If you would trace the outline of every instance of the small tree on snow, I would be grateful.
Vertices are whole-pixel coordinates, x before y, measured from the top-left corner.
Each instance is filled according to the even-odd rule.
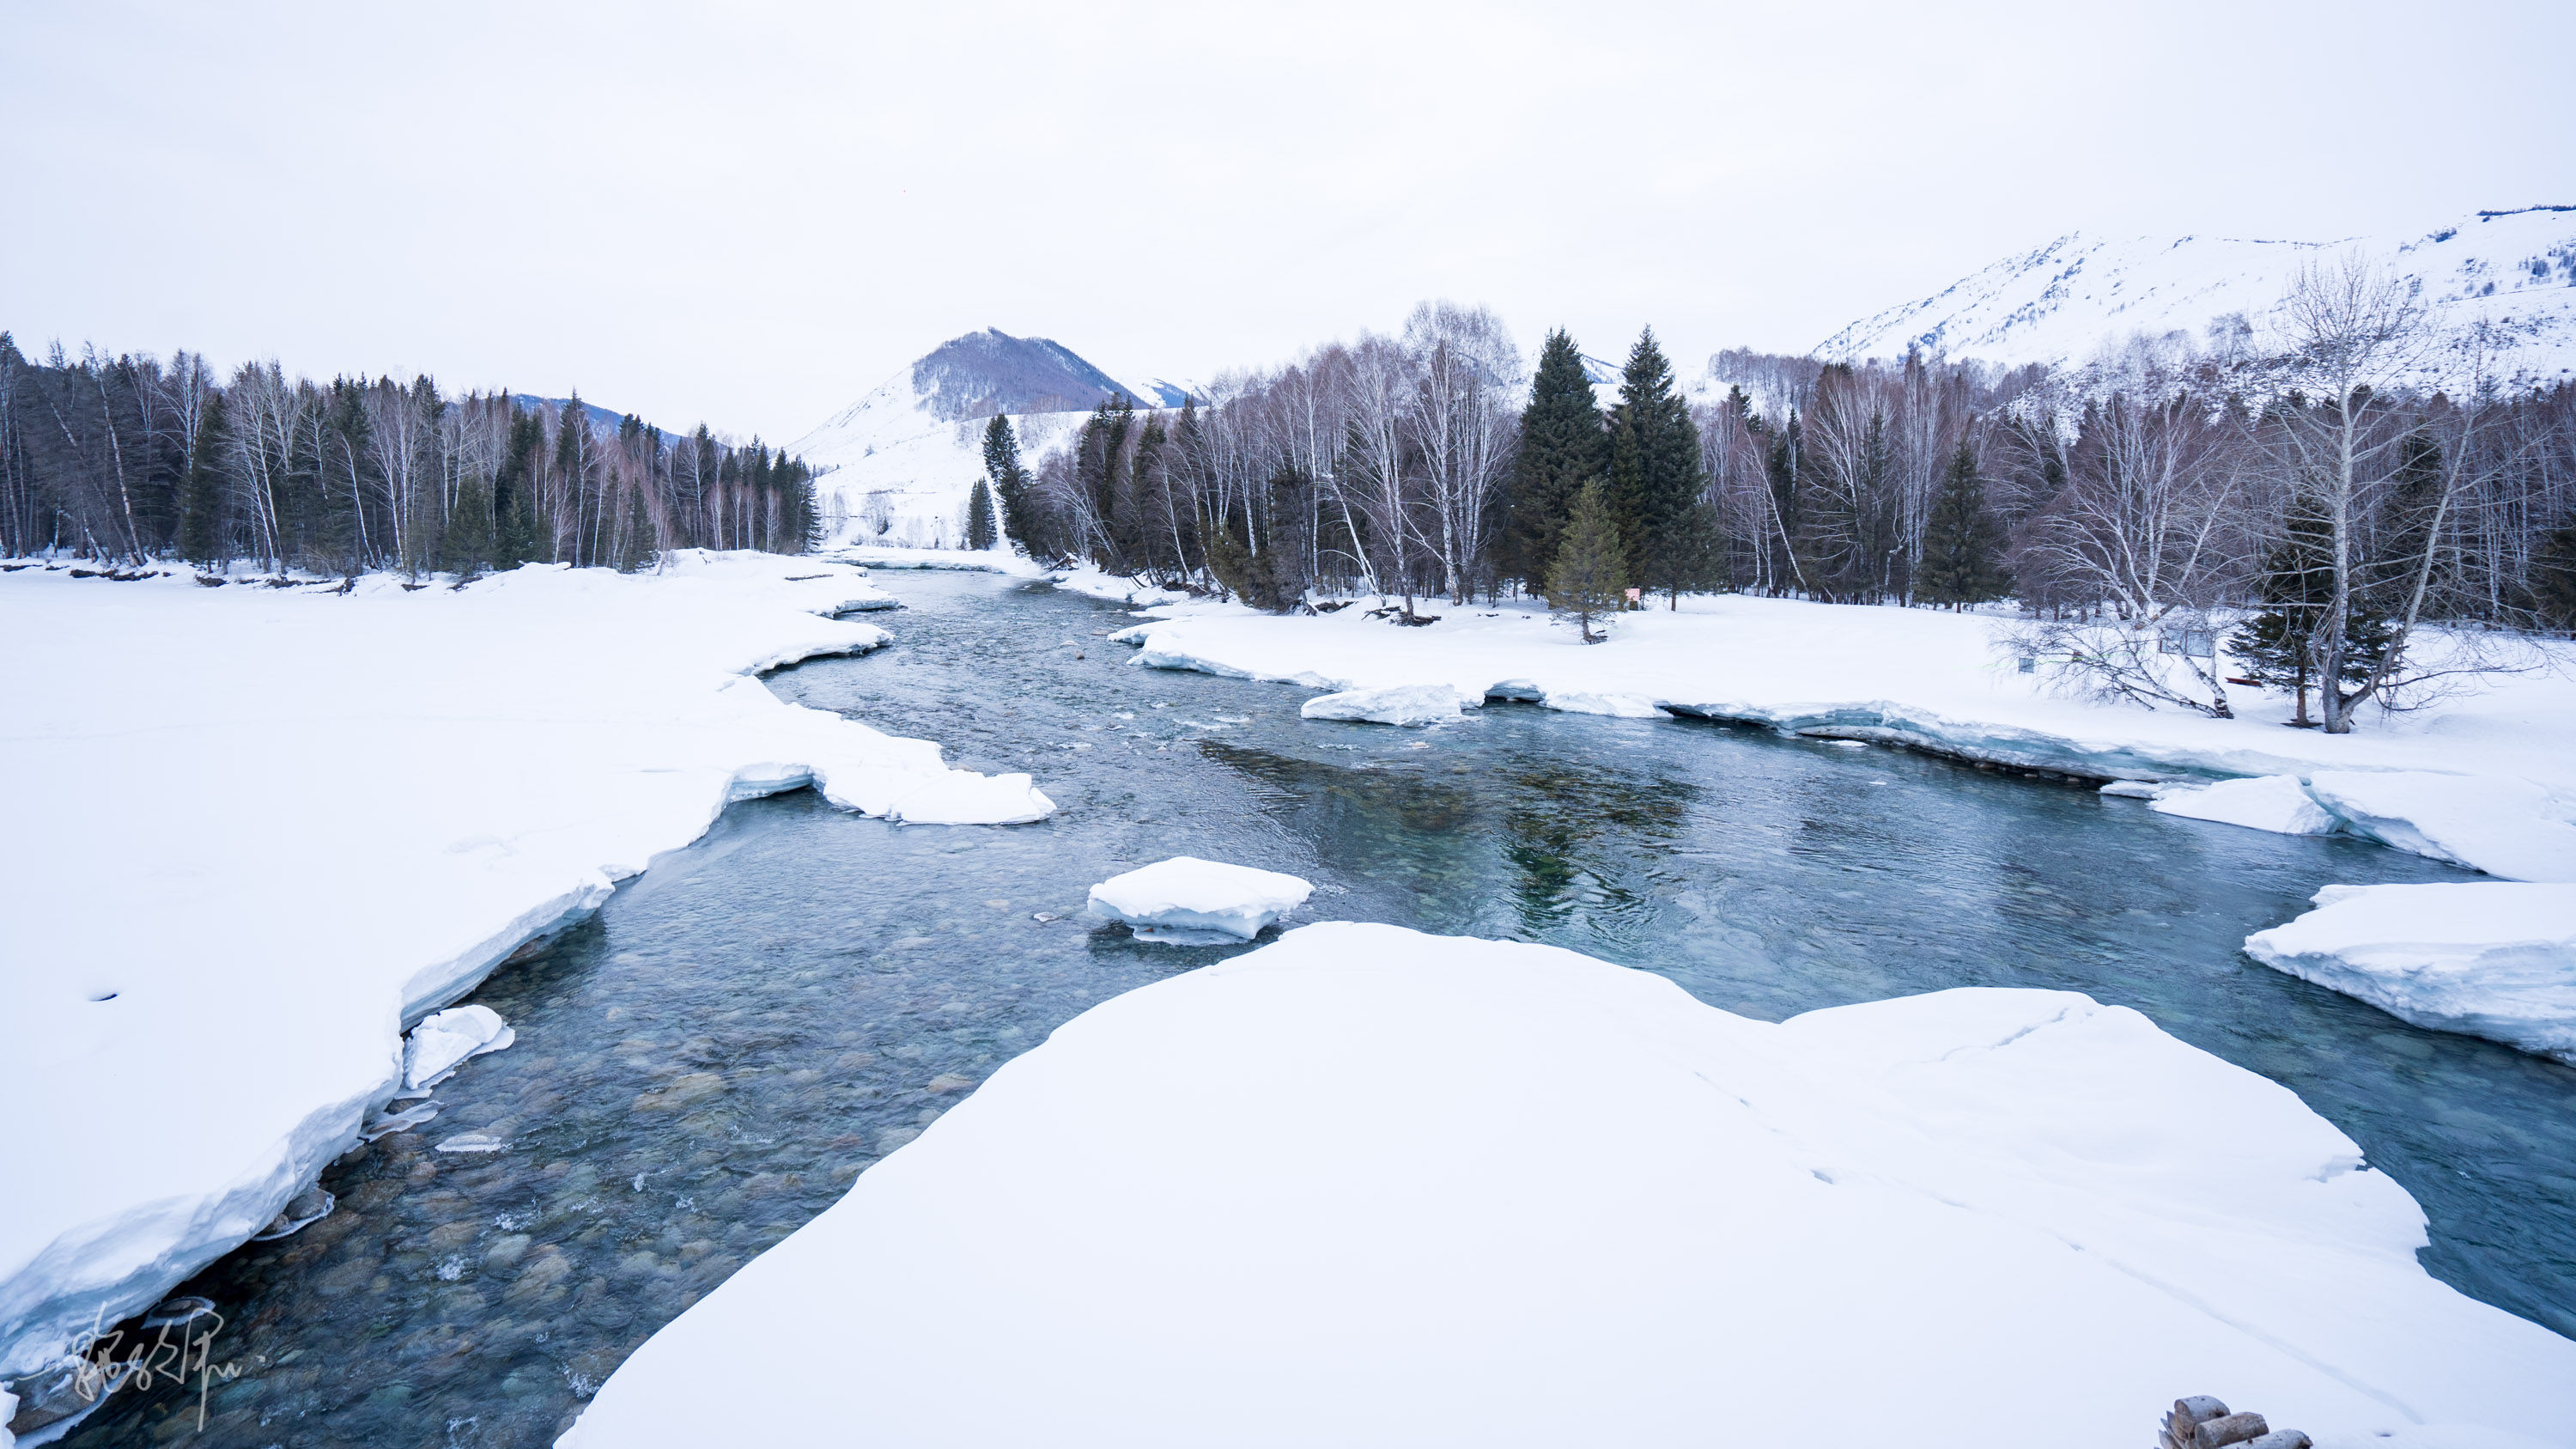
[[[990,549],[996,541],[995,511],[987,480],[979,476],[972,485],[965,528],[965,544],[968,549],[980,551]]]
[[[2010,577],[1999,564],[2003,546],[2002,529],[1986,506],[1976,457],[1967,440],[1962,439],[1944,476],[1926,523],[1915,595],[1924,602],[1954,608],[2002,597],[2010,588]]]
[[[1603,642],[1607,634],[1596,635],[1592,628],[1594,616],[1616,612],[1624,597],[1627,574],[1627,553],[1617,525],[1611,517],[1601,484],[1595,480],[1584,483],[1561,535],[1557,555],[1547,574],[1546,596],[1554,613],[1575,618],[1585,644]]]

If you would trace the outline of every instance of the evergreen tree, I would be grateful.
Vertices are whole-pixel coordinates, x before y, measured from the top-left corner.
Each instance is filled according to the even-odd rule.
[[[493,539],[490,558],[497,569],[510,569],[540,557],[531,498],[538,460],[543,454],[545,441],[542,420],[535,413],[512,408],[506,447],[492,484]]]
[[[1546,596],[1554,613],[1575,618],[1584,643],[1599,643],[1607,636],[1593,634],[1594,616],[1615,612],[1624,600],[1629,553],[1599,480],[1586,482],[1578,493],[1547,576]]]
[[[2562,524],[2544,535],[2533,556],[2530,577],[2535,610],[2544,627],[2576,633],[2576,521]]]
[[[2002,597],[2010,587],[2009,575],[2001,568],[2003,531],[1985,504],[1983,484],[1974,451],[1963,437],[1945,474],[1925,526],[1921,561],[1915,580],[1917,598],[1929,604],[1960,607]]]
[[[1523,412],[1514,470],[1506,485],[1503,574],[1520,580],[1533,593],[1542,592],[1575,496],[1585,481],[1605,476],[1608,466],[1608,439],[1593,388],[1574,340],[1561,328],[1548,334],[1532,384],[1531,400]]]
[[[2268,687],[2292,689],[2295,697],[2294,725],[2309,728],[2308,698],[2311,688],[2324,688],[2318,633],[2332,599],[2332,529],[2326,510],[2313,495],[2303,492],[2291,501],[2283,537],[2263,557],[2259,596],[2266,607],[2230,636],[2230,649],[2254,681]],[[2348,616],[2340,683],[2361,684],[2379,668],[2395,638],[2392,619],[2356,599]]]
[[[989,422],[984,439],[985,477],[998,504],[1003,535],[1036,559],[1042,553],[1034,536],[1034,510],[1028,494],[1029,479],[1021,461],[1013,429],[1006,415],[997,415]]]
[[[996,536],[993,501],[987,480],[979,476],[972,485],[965,529],[965,547],[971,550],[987,550],[993,546]]]
[[[1706,486],[1698,434],[1669,365],[1648,327],[1632,349],[1609,423],[1611,445],[1607,501],[1629,550],[1629,575],[1651,590],[1666,593],[1673,609],[1682,590],[1703,587],[1718,545],[1702,531],[1708,520],[1694,518]]]
[[[459,586],[479,575],[492,558],[494,537],[492,491],[479,471],[468,474],[460,487],[455,505],[449,515],[440,550],[442,567],[456,574]]]
[[[221,514],[223,491],[223,455],[230,436],[224,394],[216,391],[206,400],[180,492],[177,546],[182,558],[201,567],[219,567],[223,561]]]

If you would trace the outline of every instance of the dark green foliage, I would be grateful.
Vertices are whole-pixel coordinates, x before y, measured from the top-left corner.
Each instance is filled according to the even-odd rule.
[[[480,473],[469,473],[459,488],[454,507],[449,514],[440,549],[440,567],[456,574],[460,584],[479,575],[491,562],[494,536],[492,490]]]
[[[978,476],[971,489],[968,512],[965,527],[965,547],[971,550],[986,550],[992,547],[996,538],[995,510],[988,481]]]
[[[499,569],[511,569],[541,556],[531,499],[535,471],[546,449],[543,422],[533,411],[514,410],[508,429],[506,449],[492,485],[493,521],[492,564]],[[700,428],[700,438],[706,438],[706,429]]]
[[[1501,573],[1520,580],[1533,593],[1541,592],[1575,496],[1585,481],[1605,477],[1609,465],[1608,435],[1577,345],[1561,328],[1548,334],[1532,384],[1531,398],[1522,416],[1518,449],[1506,492]]]
[[[1946,471],[1925,526],[1921,559],[1915,574],[1915,594],[1922,602],[1956,608],[2003,597],[2011,582],[2001,563],[2004,541],[2003,529],[1986,506],[1983,481],[1971,443],[1962,438]]]
[[[2258,597],[2265,607],[2238,629],[2229,640],[2230,649],[2254,681],[2264,686],[2294,691],[2294,724],[2309,726],[2308,691],[2323,687],[2320,631],[2333,601],[2332,534],[2328,516],[2316,497],[2304,493],[2291,500],[2282,538],[2264,552]],[[2356,598],[2346,623],[2346,646],[2338,672],[2342,685],[2366,682],[2381,665],[2394,639],[2394,620]]]
[[[2531,562],[2531,590],[2535,611],[2543,627],[2576,633],[2576,521],[2562,524],[2543,536]]]
[[[1586,482],[1578,493],[1547,576],[1546,596],[1554,613],[1575,618],[1585,644],[1601,642],[1591,627],[1596,616],[1614,612],[1622,605],[1627,585],[1629,552],[1599,481]]]
[[[220,392],[208,397],[189,456],[186,475],[180,489],[176,548],[183,559],[200,567],[215,568],[224,563],[222,522],[224,455],[230,440],[225,399]]]
[[[985,478],[998,504],[1002,534],[1034,558],[1046,557],[1035,538],[1036,515],[1029,494],[1029,477],[1020,460],[1018,447],[1008,416],[996,415],[987,426],[984,441]]]
[[[1706,587],[1718,547],[1713,516],[1699,517],[1706,484],[1697,429],[1676,386],[1672,371],[1650,328],[1641,334],[1624,369],[1619,401],[1612,408],[1609,421],[1610,449],[1607,501],[1629,549],[1631,577],[1651,591],[1665,593],[1675,608],[1680,591]]]

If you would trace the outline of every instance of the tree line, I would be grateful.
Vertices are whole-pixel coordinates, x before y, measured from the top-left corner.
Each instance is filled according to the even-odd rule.
[[[1581,594],[1587,615],[1623,606],[1629,588],[1673,608],[1684,593],[1737,591],[1842,604],[1959,608],[2013,598],[2030,621],[2029,650],[2043,665],[2104,694],[2224,714],[2230,679],[2310,692],[2330,730],[2434,670],[2406,641],[2424,623],[2515,630],[2576,630],[2576,386],[2530,386],[2456,370],[2434,383],[2427,362],[2461,356],[2461,339],[2438,335],[2403,281],[2352,263],[2313,268],[2261,344],[2240,318],[2213,326],[2207,344],[2137,340],[2078,368],[2000,367],[1923,357],[1847,362],[1733,351],[1710,359],[1711,390],[1691,401],[1650,330],[1608,383],[1565,332],[1550,333],[1531,372],[1491,312],[1439,302],[1417,308],[1400,334],[1325,345],[1287,366],[1224,376],[1175,413],[1104,403],[1068,447],[1024,466],[1005,417],[993,420],[967,534],[989,527],[1031,553],[1287,610],[1313,599],[1376,594],[1412,620],[1423,598]],[[1576,533],[1583,566],[1554,578]]]
[[[270,571],[452,573],[462,577],[532,561],[636,569],[667,548],[702,547],[801,552],[818,538],[812,470],[779,449],[720,441],[704,424],[688,435],[668,434],[629,414],[612,427],[597,426],[577,395],[561,406],[497,391],[444,396],[433,379],[288,378],[275,362],[247,364],[222,378],[197,354],[68,356],[59,345],[35,362],[0,332],[0,555],[63,552],[120,566],[173,557],[218,572],[238,561]]]

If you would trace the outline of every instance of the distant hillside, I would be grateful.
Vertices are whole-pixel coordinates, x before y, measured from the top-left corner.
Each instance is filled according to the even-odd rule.
[[[2005,258],[1935,294],[1856,321],[1819,344],[1815,355],[1830,360],[1902,356],[1908,347],[2008,364],[2083,362],[2109,343],[2137,335],[2205,340],[2213,323],[2239,315],[2261,333],[2302,263],[2357,247],[2417,280],[2436,320],[2456,337],[2483,320],[2502,343],[2498,371],[2534,382],[2576,377],[2576,207],[2554,206],[2476,214],[2417,235],[2322,242],[2197,237],[2104,239],[2072,232],[2029,253]]]
[[[593,403],[583,402],[581,407],[594,432],[615,433],[622,423],[625,414]],[[535,395],[512,393],[511,401],[523,411],[539,411],[550,407],[559,410],[571,405],[571,399],[539,397]]]
[[[944,342],[794,443],[789,450],[826,471],[817,484],[829,515],[835,504],[851,520],[843,536],[904,546],[955,546],[968,490],[983,470],[980,439],[986,419],[1008,413],[1029,463],[1070,436],[1083,417],[1100,404],[1125,396],[1141,408],[1179,407],[1186,390],[1158,379],[1141,385],[1125,384],[1057,342],[985,329]]]

